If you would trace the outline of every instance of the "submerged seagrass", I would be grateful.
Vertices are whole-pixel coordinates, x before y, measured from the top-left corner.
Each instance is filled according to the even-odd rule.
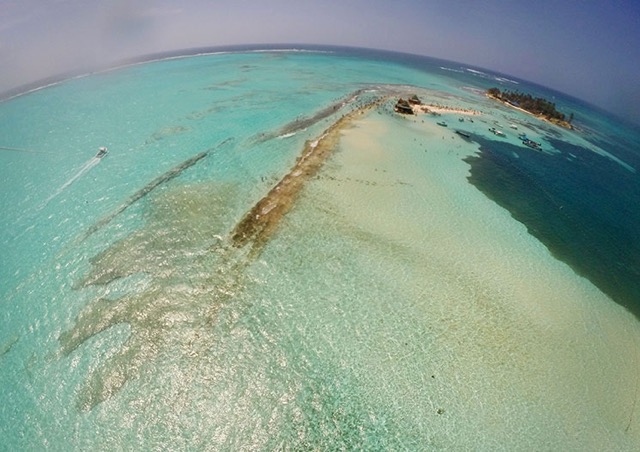
[[[486,98],[484,91],[495,75],[420,57],[351,51],[342,53],[266,52],[208,55],[142,64],[64,83],[0,104],[0,131],[8,147],[49,150],[51,155],[0,151],[0,242],[3,248],[0,282],[4,324],[0,331],[0,381],[4,396],[0,416],[1,443],[11,450],[65,449],[294,450],[637,450],[640,439],[638,351],[640,330],[637,320],[594,286],[591,274],[577,275],[555,247],[570,244],[576,258],[622,287],[638,287],[631,278],[637,265],[639,160],[635,147],[639,134],[566,97],[520,81],[521,89],[554,100],[585,129],[567,130]],[[342,115],[376,97],[395,96],[340,130],[338,145],[317,171],[299,164],[303,154],[331,143],[323,134]],[[395,100],[414,96],[439,109],[401,117],[392,110]],[[201,152],[231,136],[235,139],[166,182],[156,183]],[[112,152],[94,166],[92,149],[105,145]],[[76,238],[109,216],[111,220],[83,242]],[[521,133],[542,144],[537,151],[521,142]]]
[[[252,242],[252,253],[257,254],[267,241],[285,214],[290,210],[305,182],[315,175],[338,143],[340,131],[346,127],[358,116],[380,105],[386,99],[382,98],[371,102],[345,115],[328,128],[319,138],[311,142],[307,141],[302,152],[295,165],[283,179],[244,216],[234,229],[230,237],[235,247],[243,247]]]
[[[261,134],[254,138],[255,142],[266,141],[277,137],[286,136],[303,130],[335,114],[356,101],[360,95],[366,91],[365,89],[359,89],[348,96],[322,109],[313,115],[308,117],[298,118],[285,125],[276,131],[271,133]]]
[[[210,327],[218,309],[241,292],[246,280],[245,269],[253,262],[274,232],[285,214],[290,210],[305,182],[315,175],[338,144],[340,133],[361,115],[380,105],[386,98],[381,98],[369,102],[341,117],[313,142],[307,142],[294,167],[243,218],[233,229],[227,240],[215,220],[233,197],[232,187],[201,187],[181,193],[181,202],[157,203],[154,218],[145,227],[111,246],[93,259],[91,272],[80,283],[80,287],[109,284],[116,280],[138,274],[146,274],[150,280],[147,289],[114,299],[98,298],[85,307],[78,316],[73,327],[59,335],[63,353],[68,354],[95,335],[119,324],[127,324],[130,330],[128,339],[112,357],[91,373],[78,401],[80,409],[90,409],[114,395],[130,380],[138,378],[163,349],[171,345],[190,355],[203,343],[214,340]],[[206,156],[211,150],[199,154],[156,179],[134,195],[121,207],[89,229],[88,235],[105,225],[134,202],[146,195],[158,186],[174,178]],[[175,331],[188,331],[186,343],[175,344]],[[247,255],[236,250],[251,244]],[[163,205],[180,206],[169,211]]]
[[[160,186],[179,176],[183,172],[194,165],[207,156],[212,152],[231,141],[229,138],[216,146],[205,151],[199,153],[163,174],[146,185],[141,189],[128,198],[126,202],[124,203],[113,212],[95,223],[90,227],[80,239],[81,242],[111,222],[116,217],[122,213],[132,205],[147,195]]]

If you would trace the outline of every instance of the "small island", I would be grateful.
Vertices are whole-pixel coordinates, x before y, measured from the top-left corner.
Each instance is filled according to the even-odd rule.
[[[573,113],[567,120],[564,113],[559,112],[556,108],[555,104],[543,98],[535,98],[529,94],[522,93],[517,91],[502,91],[494,87],[487,90],[487,96],[514,108],[521,110],[558,125],[570,129],[574,129],[571,124],[573,117]]]

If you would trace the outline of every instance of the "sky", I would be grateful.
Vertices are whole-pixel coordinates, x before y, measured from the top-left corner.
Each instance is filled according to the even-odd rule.
[[[223,45],[285,43],[342,45],[399,51],[441,58],[492,70],[524,79],[567,93],[640,124],[640,0],[387,0],[9,0],[0,0],[0,92],[47,77],[70,71],[112,64],[123,59],[169,50]]]

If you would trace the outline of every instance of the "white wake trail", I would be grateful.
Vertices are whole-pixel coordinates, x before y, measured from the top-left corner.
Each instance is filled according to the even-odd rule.
[[[44,207],[52,200],[63,192],[67,188],[77,180],[85,174],[92,168],[96,166],[101,160],[100,158],[94,157],[83,165],[77,173],[67,181],[50,196],[46,199],[40,209]]]

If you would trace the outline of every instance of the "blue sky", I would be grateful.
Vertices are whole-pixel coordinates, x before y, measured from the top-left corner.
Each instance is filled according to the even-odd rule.
[[[422,54],[479,66],[523,78],[571,94],[640,124],[640,0],[538,0],[534,2],[517,0],[240,0],[0,0],[0,91],[68,70],[116,61],[120,59],[159,51],[193,47],[256,43],[305,43],[360,46]]]

